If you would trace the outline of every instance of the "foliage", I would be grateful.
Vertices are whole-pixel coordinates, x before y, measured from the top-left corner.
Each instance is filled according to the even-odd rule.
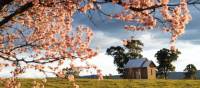
[[[119,46],[115,47],[113,46],[107,49],[107,53],[108,55],[112,55],[114,58],[114,64],[118,65],[117,66],[117,70],[119,73],[123,73],[123,69],[124,63],[125,65],[128,61],[128,58],[126,56],[124,52],[126,51],[121,47]]]
[[[67,75],[74,75],[76,78],[79,77],[79,74],[81,70],[79,69],[81,68],[74,67],[72,68],[64,68],[63,71],[65,74],[65,78],[69,76]]]
[[[176,61],[178,57],[178,56],[181,52],[177,50],[175,51],[164,48],[160,50],[155,54],[155,56],[157,59],[157,61],[159,65],[157,68],[158,70],[157,74],[159,75],[157,76],[164,77],[166,80],[167,76],[167,73],[170,71],[174,71],[175,69],[175,68],[172,64],[172,62]]]
[[[129,40],[125,40],[123,41],[124,43],[125,50],[126,49],[129,51],[126,53],[127,57],[128,58],[140,58],[143,56],[141,55],[143,44],[140,40],[137,40],[133,38]]]
[[[185,74],[185,78],[188,79],[196,79],[196,74],[197,70],[195,66],[192,64],[188,64],[184,70],[186,73]]]
[[[112,47],[108,48],[106,52],[107,54],[112,56],[113,58],[114,56],[114,64],[116,64],[118,68],[117,69],[120,74],[123,74],[124,69],[124,65],[131,59],[135,59],[140,58],[143,56],[141,55],[143,43],[139,40],[137,40],[133,38],[129,39],[131,40],[124,40],[124,45],[123,47],[119,46],[113,47],[115,46],[110,46]]]

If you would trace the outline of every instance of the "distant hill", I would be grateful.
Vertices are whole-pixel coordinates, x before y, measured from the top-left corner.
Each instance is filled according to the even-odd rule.
[[[97,76],[95,75],[83,75],[85,76],[80,76],[80,78],[97,78]]]
[[[120,75],[112,75],[111,77],[107,76],[104,76],[105,79],[111,78],[112,79],[121,79]],[[80,76],[80,78],[97,78],[97,76],[95,75],[83,75],[85,76]]]
[[[168,75],[168,79],[184,79],[185,75],[183,74],[186,72],[169,72]],[[97,78],[97,76],[95,75],[87,75],[83,76],[80,76],[80,78]],[[112,75],[111,79],[121,79],[120,75]],[[200,79],[200,70],[198,70],[196,76],[197,74],[197,79]],[[107,76],[104,76],[105,79],[106,77],[106,79],[111,77]]]
[[[169,72],[168,75],[168,79],[184,79],[185,75],[183,74],[186,72]],[[198,80],[199,78],[200,80],[200,70],[198,70],[196,75]]]

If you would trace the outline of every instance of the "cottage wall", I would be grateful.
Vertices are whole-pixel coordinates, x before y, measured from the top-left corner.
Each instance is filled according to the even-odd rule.
[[[156,79],[156,70],[155,69],[157,68],[153,67],[147,67],[147,69],[148,73],[147,71],[148,79]]]
[[[134,59],[136,60],[132,60],[128,61],[129,62],[125,65],[125,69],[126,68],[124,73],[124,77],[128,79],[156,79],[156,65],[152,62],[154,61],[150,61],[147,59]]]
[[[125,78],[132,79],[147,79],[148,77],[147,72],[147,68],[127,68],[125,72]]]
[[[130,79],[156,79],[156,68],[152,65],[151,65],[147,67],[133,68],[126,68],[125,71],[125,78]]]

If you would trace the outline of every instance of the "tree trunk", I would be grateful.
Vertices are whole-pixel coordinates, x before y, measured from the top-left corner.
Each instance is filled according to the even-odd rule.
[[[165,72],[164,75],[164,79],[167,79],[167,72]]]
[[[164,79],[167,79],[167,68],[164,68]]]

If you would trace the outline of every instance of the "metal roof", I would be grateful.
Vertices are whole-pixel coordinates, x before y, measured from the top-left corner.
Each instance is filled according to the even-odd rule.
[[[124,67],[127,68],[134,68],[143,67],[147,67],[152,63],[155,65],[153,62],[154,61],[149,60],[146,58],[143,58],[139,59],[133,59],[128,61],[127,64],[126,63]]]

